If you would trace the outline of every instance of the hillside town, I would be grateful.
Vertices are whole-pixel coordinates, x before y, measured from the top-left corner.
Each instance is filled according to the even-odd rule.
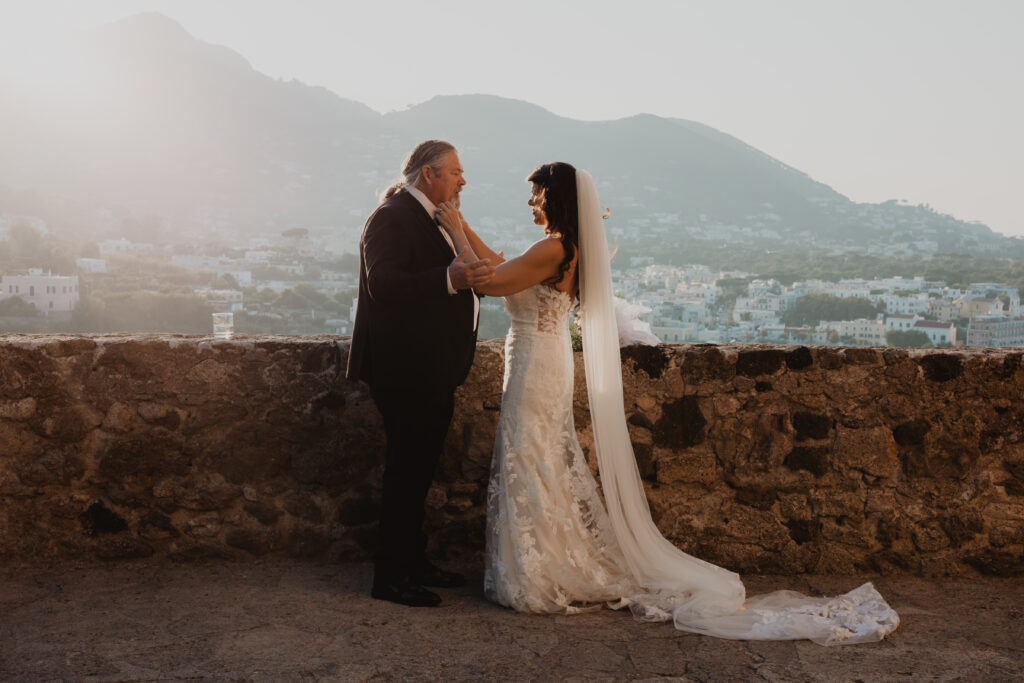
[[[650,257],[633,259],[630,269],[614,273],[618,296],[640,307],[640,320],[649,324],[653,333],[664,342],[692,342],[713,343],[736,342],[862,345],[866,346],[1003,347],[1024,345],[1024,313],[1017,288],[997,283],[973,283],[965,289],[949,287],[944,283],[916,278],[845,279],[834,282],[803,280],[785,286],[776,280],[758,279],[746,272],[719,272],[701,264],[679,267],[656,265]],[[813,296],[824,302],[857,301],[872,305],[878,311],[872,316],[823,318],[792,323],[803,301]]]
[[[630,258],[628,267],[613,272],[616,294],[631,304],[642,322],[664,343],[762,343],[926,347],[1000,347],[1024,345],[1024,313],[1017,288],[994,282],[977,282],[961,288],[919,277],[874,279],[800,280],[787,284],[743,271],[725,271],[698,264],[675,266],[658,264],[653,256]],[[232,312],[237,332],[350,334],[357,304],[357,258],[350,246],[358,241],[358,227],[347,231],[291,229],[274,238],[253,238],[243,247],[223,248],[149,244],[122,238],[98,241],[92,254],[75,258],[67,273],[34,267],[0,270],[0,311],[7,316],[33,316],[53,321],[71,321],[83,297],[108,312],[133,295],[169,293],[192,304],[192,328],[166,331],[200,332],[212,313]],[[508,323],[500,299],[483,299],[481,337],[502,337]],[[15,245],[14,252],[26,251],[18,242],[35,240],[46,227],[21,224],[12,234],[9,220],[0,236]]]

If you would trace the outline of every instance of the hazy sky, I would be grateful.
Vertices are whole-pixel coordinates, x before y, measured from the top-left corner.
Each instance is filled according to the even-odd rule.
[[[0,42],[24,46],[45,33],[93,26],[151,9],[176,19],[196,38],[234,48],[265,74],[323,86],[382,112],[402,108],[440,94],[486,93],[530,101],[563,116],[581,119],[612,119],[643,112],[700,121],[735,136],[858,201],[910,200],[968,220],[980,220],[1002,233],[1024,235],[1024,205],[1017,196],[1024,177],[1024,51],[1024,1],[1018,0],[542,0],[492,1],[482,0],[359,0],[0,0]]]

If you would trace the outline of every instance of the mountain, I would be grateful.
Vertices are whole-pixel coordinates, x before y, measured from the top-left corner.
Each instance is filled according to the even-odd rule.
[[[403,111],[383,115],[322,88],[267,77],[232,50],[193,39],[176,21],[149,12],[78,34],[64,59],[54,58],[59,79],[0,83],[0,106],[9,125],[0,126],[0,200],[11,205],[14,190],[26,189],[124,213],[163,215],[168,236],[220,231],[227,237],[276,232],[291,225],[358,227],[375,204],[376,194],[394,179],[404,154],[420,139],[443,138],[457,143],[470,183],[464,196],[467,213],[494,225],[527,223],[525,175],[539,162],[561,159],[591,170],[618,224],[637,234],[674,232],[708,240],[763,240],[767,244],[821,242],[827,245],[933,243],[938,250],[997,251],[1020,248],[1019,242],[997,235],[986,227],[899,203],[855,204],[840,193],[731,136],[700,123],[645,114],[614,121],[586,122],[561,117],[533,104],[487,95],[440,96]]]

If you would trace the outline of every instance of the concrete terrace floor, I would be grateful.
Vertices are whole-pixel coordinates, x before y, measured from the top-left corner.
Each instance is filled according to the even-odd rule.
[[[802,681],[1003,681],[1024,679],[1024,578],[943,580],[900,577],[747,577],[749,594],[785,588],[814,593],[840,593],[871,579],[903,618],[901,628],[883,643],[829,648],[806,642],[734,642],[681,633],[666,624],[637,624],[628,613],[605,610],[574,616],[522,615],[488,603],[482,595],[479,566],[468,567],[473,582],[467,588],[445,591],[441,608],[415,609],[373,600],[367,595],[372,571],[368,564],[334,564],[280,560],[186,564],[147,560],[105,564],[70,564],[59,566],[0,566],[0,681],[158,681],[443,680],[550,681],[567,680]]]

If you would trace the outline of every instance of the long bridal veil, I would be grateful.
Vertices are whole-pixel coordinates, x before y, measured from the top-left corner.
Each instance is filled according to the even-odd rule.
[[[636,618],[645,621],[673,620],[677,629],[726,638],[778,640],[807,639],[826,645],[878,641],[897,627],[900,619],[870,583],[835,598],[814,598],[786,590],[746,599],[744,585],[737,574],[684,553],[663,537],[652,520],[625,421],[619,342],[607,242],[604,231],[601,207],[594,181],[587,171],[576,171],[579,216],[580,268],[580,305],[582,317],[584,364],[601,484],[613,530],[639,592],[625,597],[619,606],[628,605]]]

